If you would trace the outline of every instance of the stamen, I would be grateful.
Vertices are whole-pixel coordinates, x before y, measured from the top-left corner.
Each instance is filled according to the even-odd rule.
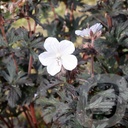
[[[61,66],[61,57],[57,57],[57,59],[56,59],[59,66]]]

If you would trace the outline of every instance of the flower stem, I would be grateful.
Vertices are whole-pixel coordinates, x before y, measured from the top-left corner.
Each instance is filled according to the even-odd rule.
[[[31,119],[33,123],[35,128],[38,128],[38,126],[35,114],[34,104],[32,101],[29,106],[30,111],[31,115]],[[29,60],[28,73],[29,74],[31,74],[31,70],[33,61],[33,59],[32,55],[30,55]],[[28,16],[27,18],[28,25],[29,31],[29,37],[33,36],[32,35],[32,31],[30,22],[30,18]],[[36,29],[36,25],[35,23],[34,30],[34,34]],[[28,6],[27,5],[27,7],[28,7]]]
[[[94,47],[94,37],[92,37],[91,40],[91,45],[93,49]]]
[[[4,28],[4,25],[5,21],[3,17],[2,16],[1,14],[0,16],[0,27],[2,35],[6,43],[7,43],[7,40]]]
[[[31,74],[31,70],[33,59],[32,55],[30,55],[29,60],[28,73],[29,74]]]
[[[15,127],[14,126],[13,123],[13,119],[9,119],[9,117],[7,117],[8,122],[11,126],[11,128]]]
[[[71,8],[70,19],[71,24],[73,20],[73,15],[74,7],[74,3],[71,4]]]
[[[32,55],[30,55],[29,60],[28,70],[28,74],[31,74],[31,70],[33,58]],[[26,18],[27,20],[29,32],[29,37],[33,36],[32,35],[32,31],[31,29],[30,18],[29,17]],[[28,7],[28,6],[27,5],[27,7]]]
[[[31,102],[29,107],[30,109],[31,115],[32,117],[32,121],[35,127],[36,128],[38,128],[37,120],[36,119],[34,107],[34,103],[32,102]]]
[[[4,122],[8,128],[12,128],[13,127],[9,126],[8,122],[0,115],[0,120]]]
[[[30,117],[26,111],[25,105],[24,107],[23,105],[23,109],[24,115],[25,115],[28,122],[31,128],[33,127]]]
[[[91,55],[91,77],[94,77],[94,57],[95,56]]]
[[[91,77],[94,77],[94,57],[92,53],[91,58]],[[92,36],[91,41],[91,45],[93,49],[94,47],[94,38]]]

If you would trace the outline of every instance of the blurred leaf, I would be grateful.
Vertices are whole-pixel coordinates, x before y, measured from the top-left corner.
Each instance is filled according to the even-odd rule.
[[[105,121],[105,123],[99,125],[95,128],[104,128],[108,125]]]
[[[48,78],[44,76],[42,77],[43,76],[38,76],[37,82],[39,85],[38,89],[37,90],[38,93],[42,96],[46,96],[48,89],[53,88],[60,85],[61,84],[63,84],[63,82],[53,77],[48,76],[50,77]],[[52,79],[49,79],[50,78]]]
[[[0,47],[8,45],[7,44],[5,40],[4,40],[2,35],[0,35]]]
[[[120,67],[125,75],[127,75],[128,73],[128,64],[123,64],[125,65],[121,66]]]
[[[10,63],[7,64],[7,72],[5,71],[1,71],[0,73],[4,78],[4,79],[10,83],[13,83],[13,81],[16,76],[16,69],[12,60],[11,59]]]
[[[15,107],[17,102],[21,96],[21,92],[20,88],[16,87],[10,87],[9,94],[8,92],[7,98],[8,102],[11,107]]]

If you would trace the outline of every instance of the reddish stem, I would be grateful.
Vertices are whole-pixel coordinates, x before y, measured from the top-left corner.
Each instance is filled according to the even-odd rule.
[[[28,74],[31,74],[31,70],[33,59],[32,55],[30,55],[29,62],[28,70]]]
[[[112,19],[108,13],[105,13],[105,17],[107,21],[108,28],[111,28],[112,26]]]
[[[32,120],[34,124],[35,128],[38,128],[36,117],[34,107],[34,103],[32,102],[29,107],[30,109]]]
[[[35,115],[34,104],[35,103],[31,102],[29,107],[31,115],[31,119],[35,127],[36,128],[38,128],[36,117]],[[32,55],[30,55],[29,62],[28,70],[28,74],[31,74],[31,71],[33,59]],[[29,17],[27,17],[28,26],[29,30],[29,37],[33,36],[32,35],[31,26]],[[36,25],[35,23],[34,30],[34,34],[36,29]],[[28,7],[28,6],[27,5],[27,7]]]
[[[31,127],[32,128],[33,127],[30,117],[26,111],[25,107],[23,107],[23,109],[24,115],[25,115],[28,122]]]
[[[1,26],[0,28],[4,39],[7,44],[7,42],[6,35],[4,29],[5,28]]]
[[[94,77],[94,58],[92,54],[91,57],[91,77]]]
[[[94,57],[95,56],[91,55],[91,77],[94,77]],[[94,38],[92,36],[91,41],[91,45],[93,49],[94,47]]]
[[[73,13],[74,9],[73,11],[74,7],[74,3],[71,4],[71,9],[70,18],[70,22],[72,22],[73,18]]]
[[[10,126],[9,125],[5,119],[1,116],[0,115],[0,120],[4,122],[8,128],[13,128]]]
[[[11,126],[11,128],[13,128],[13,123],[12,118],[10,121],[9,116],[7,119]]]
[[[3,37],[7,44],[7,41],[5,31],[3,26],[4,26],[5,21],[3,17],[3,16],[0,15],[0,26],[1,32]]]
[[[35,33],[36,29],[36,23],[35,21],[34,26],[33,33]]]
[[[66,2],[65,4],[66,4],[65,14],[66,16],[69,12],[68,6]]]
[[[91,45],[94,49],[94,37],[91,37]]]
[[[29,37],[33,36],[32,35],[31,26],[30,22],[30,18],[28,17],[26,18],[27,20],[29,32]]]
[[[32,55],[30,55],[29,62],[28,70],[28,74],[31,74],[32,61],[33,61]],[[33,36],[32,35],[31,26],[29,17],[27,17],[28,26],[29,30],[29,37]]]

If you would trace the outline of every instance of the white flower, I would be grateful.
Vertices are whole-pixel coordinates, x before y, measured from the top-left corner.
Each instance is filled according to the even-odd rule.
[[[5,5],[0,5],[0,10],[2,10],[5,14],[7,11],[7,7],[6,9]]]
[[[103,26],[99,23],[96,23],[96,24],[92,26],[89,28],[88,28],[81,30],[76,30],[75,33],[76,35],[87,38],[91,38],[92,36],[95,37],[95,38],[100,36],[101,34],[101,30]]]
[[[66,40],[62,40],[60,43],[56,38],[52,37],[48,37],[45,41],[44,44],[44,48],[47,50],[39,55],[39,59],[42,64],[42,65],[47,66],[47,70],[49,74],[53,76],[60,72],[62,67],[62,65],[65,69],[70,71],[74,69],[77,65],[77,59],[74,55],[70,55],[74,52],[75,49],[74,44],[70,41]]]

